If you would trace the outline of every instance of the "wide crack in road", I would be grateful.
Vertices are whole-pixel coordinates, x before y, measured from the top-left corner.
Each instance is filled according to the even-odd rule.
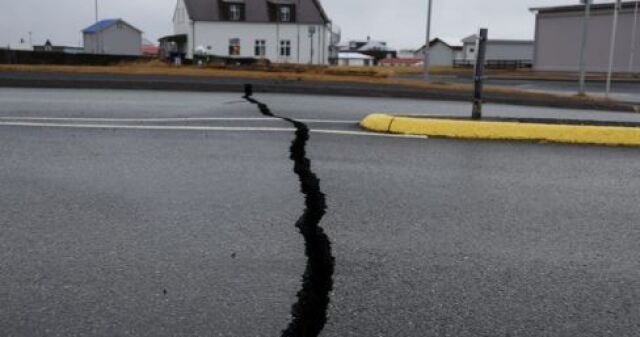
[[[296,129],[295,136],[290,148],[290,158],[294,163],[294,172],[299,178],[302,193],[305,197],[305,209],[301,217],[297,220],[296,225],[304,239],[307,262],[302,280],[303,282],[302,289],[297,293],[298,300],[292,307],[292,319],[288,326],[282,333],[282,337],[307,337],[318,336],[323,329],[327,321],[327,313],[330,300],[330,294],[333,288],[333,279],[335,260],[332,254],[331,243],[320,223],[326,212],[327,208],[325,196],[320,187],[320,180],[311,169],[311,161],[307,158],[306,145],[310,137],[308,128],[306,124],[287,117],[283,117],[273,114],[267,105],[253,98],[252,86],[248,84],[245,87],[245,94],[244,99],[253,104],[257,105],[261,113],[266,116],[283,120],[292,124]]]

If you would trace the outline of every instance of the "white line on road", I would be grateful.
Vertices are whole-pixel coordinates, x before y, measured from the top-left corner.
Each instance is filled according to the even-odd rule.
[[[9,120],[14,121],[18,120],[31,121],[58,121],[81,122],[187,122],[210,121],[227,121],[270,122],[283,122],[280,120],[272,118],[250,117],[245,118],[241,117],[195,117],[173,118],[92,118],[70,117],[30,117],[8,116],[0,116],[0,120]],[[348,124],[356,124],[360,121],[354,120],[334,120],[312,119],[299,119],[299,121],[306,123]]]
[[[21,122],[10,122],[0,122],[0,126],[33,127],[90,129],[114,129],[137,130],[155,130],[178,131],[221,131],[244,132],[295,132],[296,128],[259,127],[225,127],[203,126],[179,126],[157,125],[119,125],[97,124],[75,124],[53,123]],[[323,134],[342,135],[399,138],[420,139],[429,139],[425,136],[399,135],[367,132],[363,131],[333,130],[321,129],[311,129],[311,133]]]

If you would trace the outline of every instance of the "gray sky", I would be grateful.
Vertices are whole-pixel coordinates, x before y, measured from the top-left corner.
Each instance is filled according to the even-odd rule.
[[[391,46],[397,48],[416,48],[424,40],[426,16],[426,0],[321,0],[331,19],[343,29],[343,41],[353,38],[365,38],[369,36],[375,39],[388,41]],[[434,0],[433,36],[457,40],[473,33],[481,26],[489,28],[490,36],[497,38],[514,38],[533,39],[534,16],[528,11],[528,7],[568,4],[577,4],[579,0]],[[94,0],[0,0],[0,46],[18,42],[20,38],[28,39],[29,31],[33,32],[33,44],[42,44],[48,37],[54,44],[81,45],[80,30],[94,21]],[[176,0],[100,0],[100,18],[122,18],[144,31],[147,38],[155,41],[158,37],[172,33],[171,19]]]

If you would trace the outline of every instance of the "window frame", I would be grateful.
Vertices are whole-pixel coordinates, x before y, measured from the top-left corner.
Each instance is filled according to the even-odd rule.
[[[242,6],[239,4],[232,3],[228,5],[227,9],[228,13],[228,20],[231,21],[241,21],[242,19]]]
[[[292,10],[291,6],[287,5],[280,5],[278,8],[278,21],[284,23],[293,22],[292,17]]]
[[[290,58],[291,56],[291,40],[280,40],[280,54],[279,52],[280,57],[286,58]]]
[[[262,58],[266,57],[266,40],[264,39],[256,39],[254,43],[254,56],[257,57],[262,57]]]
[[[229,56],[241,56],[241,42],[240,38],[233,38],[229,39]]]

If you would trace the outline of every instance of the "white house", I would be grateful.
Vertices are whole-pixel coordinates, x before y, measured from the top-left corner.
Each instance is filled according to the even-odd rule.
[[[343,66],[373,66],[375,61],[374,57],[360,53],[354,52],[339,52],[338,57],[338,65]]]
[[[208,54],[217,56],[264,58],[276,63],[327,64],[331,56],[331,45],[336,42],[332,29],[332,25],[319,0],[178,0],[173,19],[175,35],[161,39],[162,44],[174,43],[174,47],[188,59],[192,59],[195,54],[204,51]]]
[[[142,54],[142,31],[121,19],[104,19],[84,29],[83,34],[84,49],[85,53],[92,54],[127,55],[138,56]]]

